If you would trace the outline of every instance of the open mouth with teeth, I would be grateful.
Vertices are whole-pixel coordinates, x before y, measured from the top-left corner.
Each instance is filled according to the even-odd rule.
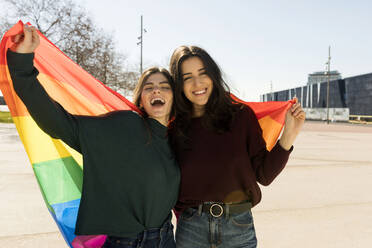
[[[207,92],[207,88],[205,88],[205,89],[197,91],[193,91],[192,93],[197,96],[202,95],[203,95]]]
[[[165,103],[164,99],[160,98],[153,98],[150,103],[151,103],[152,106],[163,106]]]

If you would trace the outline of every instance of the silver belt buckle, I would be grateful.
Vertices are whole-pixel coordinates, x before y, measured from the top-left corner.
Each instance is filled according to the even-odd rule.
[[[212,216],[217,218],[218,217],[222,216],[223,212],[224,212],[223,209],[223,207],[219,204],[215,203],[213,204],[212,204],[209,210],[209,211]],[[218,207],[220,209],[220,213],[218,214],[214,214],[212,210],[214,207]]]

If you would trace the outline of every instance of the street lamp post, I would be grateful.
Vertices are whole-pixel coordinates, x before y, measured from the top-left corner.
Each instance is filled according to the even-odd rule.
[[[271,80],[270,82],[270,89],[271,97],[271,101],[274,101],[273,87],[273,84]]]
[[[141,14],[141,30],[140,34],[141,34],[138,38],[139,42],[137,42],[137,45],[140,45],[140,74],[142,74],[143,70],[143,32],[147,33],[146,29],[143,28],[143,17]]]
[[[327,64],[327,73],[326,71],[327,75],[327,124],[329,124],[329,96],[330,74],[330,62],[331,58],[330,53],[330,49],[331,49],[329,45],[329,55],[328,60],[326,64]]]

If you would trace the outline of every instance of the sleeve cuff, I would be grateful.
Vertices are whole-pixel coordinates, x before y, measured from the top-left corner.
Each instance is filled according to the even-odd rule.
[[[272,149],[274,149],[281,153],[285,153],[289,155],[293,150],[294,148],[294,146],[292,145],[289,150],[284,149],[280,144],[279,140],[278,140],[274,148]]]
[[[18,53],[14,52],[9,49],[8,48],[7,55],[7,61],[9,69],[19,72],[31,73],[33,71],[34,65],[33,66],[34,53],[28,53],[22,54],[24,53]]]

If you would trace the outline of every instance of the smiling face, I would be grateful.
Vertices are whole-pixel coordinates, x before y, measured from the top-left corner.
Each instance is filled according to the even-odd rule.
[[[166,77],[160,71],[149,76],[144,85],[141,94],[140,102],[140,106],[144,108],[145,111],[149,117],[157,120],[161,123],[166,126],[169,120],[170,113],[172,108],[173,100],[173,94],[171,86],[168,81]]]
[[[202,116],[204,113],[205,107],[212,92],[213,88],[213,84],[212,80],[208,75],[205,67],[201,59],[197,55],[189,58],[182,62],[181,67],[181,71],[183,79],[183,91],[187,99],[192,103],[193,107],[193,113],[195,117]]]

